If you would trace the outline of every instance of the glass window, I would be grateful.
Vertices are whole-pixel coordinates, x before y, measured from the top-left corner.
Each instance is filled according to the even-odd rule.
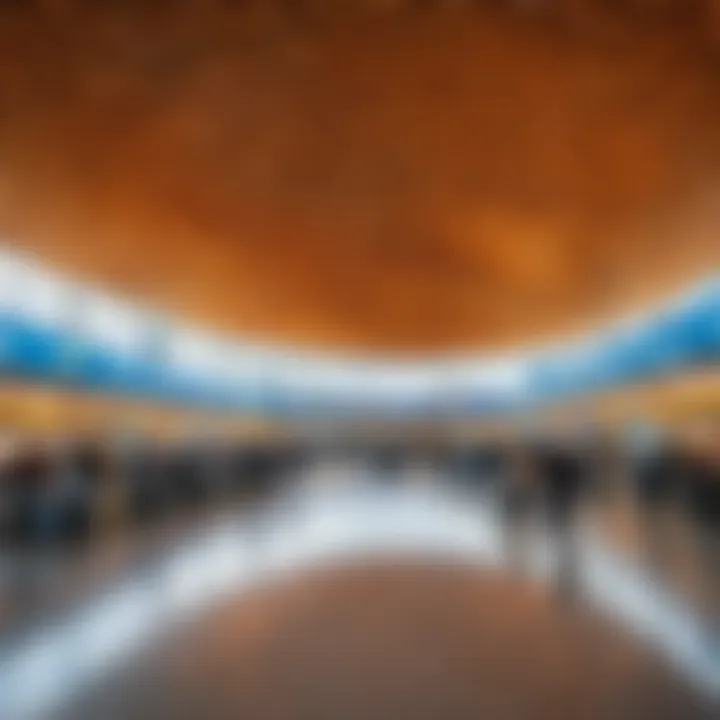
[[[176,371],[195,376],[213,376],[217,374],[220,364],[221,350],[217,342],[208,336],[196,331],[178,329],[169,333],[168,342],[168,351],[167,358],[169,366]]]
[[[76,305],[77,313],[73,323],[73,329],[84,339],[115,352],[130,355],[137,355],[143,352],[145,340],[149,337],[149,322],[146,315],[129,304],[93,290],[82,290],[79,295],[79,300]]]
[[[70,313],[72,305],[73,285],[54,273],[47,270],[30,258],[10,251],[0,251],[0,309],[27,320],[53,327],[67,324],[70,319]]]

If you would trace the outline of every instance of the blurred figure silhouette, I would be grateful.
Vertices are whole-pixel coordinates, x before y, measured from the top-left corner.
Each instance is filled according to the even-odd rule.
[[[661,576],[666,575],[672,554],[672,548],[670,528],[673,514],[677,507],[678,495],[678,487],[684,462],[680,448],[660,430],[649,425],[635,431],[631,438],[631,464],[636,500],[638,505],[643,538],[644,549],[651,571]]]
[[[16,544],[24,545],[37,543],[42,537],[46,525],[45,520],[46,498],[51,481],[52,465],[48,449],[39,442],[27,442],[14,448],[10,453],[5,465],[6,511],[6,532],[9,540]]]
[[[556,572],[555,579],[557,592],[561,599],[569,599],[576,595],[579,568],[577,553],[578,535],[577,531],[580,504],[589,469],[585,446],[575,439],[557,437],[542,441],[534,451],[536,473],[542,490],[550,533],[556,559]]]
[[[716,428],[699,427],[693,429],[688,439],[688,452],[686,472],[686,479],[690,513],[692,518],[701,573],[703,580],[706,622],[704,628],[708,646],[713,655],[720,661],[720,434]]]
[[[521,572],[523,550],[537,500],[537,475],[534,468],[532,448],[525,442],[508,443],[505,452],[503,482],[501,486],[501,510],[503,518],[505,552],[507,561],[512,570]]]
[[[156,519],[162,515],[167,505],[166,473],[158,450],[143,442],[133,442],[124,451],[122,461],[122,470],[127,486],[127,497],[131,517],[138,523],[143,524]]]

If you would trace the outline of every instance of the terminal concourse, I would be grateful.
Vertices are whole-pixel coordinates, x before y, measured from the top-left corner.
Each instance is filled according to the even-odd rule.
[[[720,710],[720,2],[699,0],[11,0],[0,10],[0,720],[290,719],[705,720]]]

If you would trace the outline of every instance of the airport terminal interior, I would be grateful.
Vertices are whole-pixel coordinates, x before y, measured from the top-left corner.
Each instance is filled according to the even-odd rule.
[[[0,720],[471,720],[702,720],[720,717],[720,0],[7,0],[0,4]]]

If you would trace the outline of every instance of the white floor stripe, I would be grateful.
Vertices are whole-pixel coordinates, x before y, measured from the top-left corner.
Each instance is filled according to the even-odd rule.
[[[212,607],[214,603],[264,581],[317,564],[376,553],[429,554],[493,566],[502,562],[502,529],[492,507],[431,484],[421,476],[397,486],[381,487],[356,469],[346,473],[343,484],[327,481],[341,472],[337,467],[311,473],[298,491],[282,499],[264,519],[262,531],[253,522],[253,532],[240,520],[228,521],[165,556],[151,576],[132,579],[54,627],[39,629],[19,645],[0,654],[0,717],[4,720],[30,720],[47,716],[104,672],[151,643],[155,634]],[[699,626],[691,613],[589,536],[581,543],[582,582],[589,599],[624,622],[667,656],[707,697],[720,701],[720,669],[703,647]],[[548,543],[532,541],[531,572],[540,577],[549,575],[552,560]]]

